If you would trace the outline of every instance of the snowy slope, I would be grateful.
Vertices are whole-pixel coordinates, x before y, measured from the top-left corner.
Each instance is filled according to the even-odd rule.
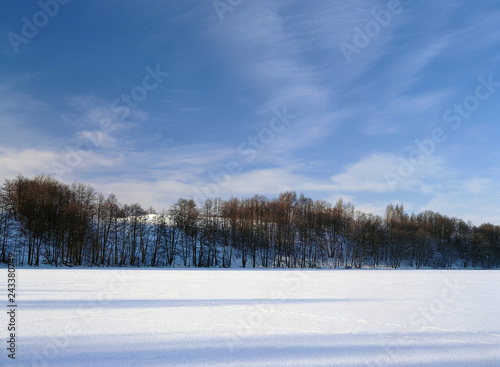
[[[418,366],[423,367],[500,366],[500,271],[321,270],[311,271],[251,270],[142,270],[18,269],[17,273],[19,297],[17,349],[15,364],[8,360],[5,348],[1,352],[0,365],[33,366],[299,366]],[[6,270],[2,270],[0,289],[5,289]],[[6,315],[2,311],[1,325],[7,325]],[[6,328],[2,326],[2,340],[6,340]]]

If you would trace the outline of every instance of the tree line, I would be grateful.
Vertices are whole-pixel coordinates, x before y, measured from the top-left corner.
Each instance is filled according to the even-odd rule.
[[[314,200],[292,192],[284,192],[272,200],[261,195],[247,198],[207,199],[201,205],[190,199],[180,199],[167,210],[157,213],[152,208],[145,210],[138,204],[121,204],[113,194],[107,196],[82,183],[64,184],[49,176],[37,176],[32,179],[21,176],[5,181],[0,190],[0,261],[6,262],[9,253],[14,253],[19,265],[85,266],[220,267],[287,267],[292,268],[321,267],[344,268],[378,267],[485,268],[500,268],[500,226],[486,223],[479,226],[430,211],[410,215],[404,211],[403,205],[388,205],[384,216],[363,213],[341,199],[333,205],[325,200]]]

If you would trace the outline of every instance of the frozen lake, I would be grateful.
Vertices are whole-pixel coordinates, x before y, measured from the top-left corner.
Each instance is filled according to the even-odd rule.
[[[0,365],[35,366],[298,366],[417,366],[421,367],[500,366],[500,271],[366,270],[328,270],[306,271],[256,270],[139,270],[17,269],[18,300],[15,362],[7,358],[8,351],[3,346]],[[8,317],[3,311],[2,341],[6,345]],[[7,279],[4,274],[1,279],[3,290]]]

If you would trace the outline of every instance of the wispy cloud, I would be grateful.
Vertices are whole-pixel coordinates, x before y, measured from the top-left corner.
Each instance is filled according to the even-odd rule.
[[[2,132],[0,136],[0,143],[16,146],[32,147],[42,145],[42,141],[47,140],[48,134],[44,127],[40,122],[48,118],[52,118],[57,115],[52,107],[41,99],[29,93],[23,92],[11,85],[0,84],[0,128]]]
[[[331,92],[316,65],[308,60],[311,56],[307,56],[307,46],[301,38],[294,34],[290,26],[285,7],[282,3],[258,1],[246,4],[237,10],[227,21],[213,26],[210,30],[210,37],[215,37],[223,50],[228,69],[238,78],[238,82],[249,85],[260,95],[260,103],[254,107],[256,114],[264,114],[281,106],[286,106],[299,116],[290,131],[301,131],[302,144],[311,144],[335,126],[335,119],[331,119],[336,109],[330,107]],[[306,126],[308,134],[304,135]],[[289,143],[289,147],[297,146]]]
[[[146,6],[132,2],[93,2],[67,7],[55,25],[47,28],[16,58],[1,59],[9,73],[0,84],[0,153],[1,173],[5,179],[17,174],[57,173],[53,166],[70,168],[63,180],[88,182],[99,189],[115,193],[125,202],[135,201],[161,208],[181,197],[192,197],[224,175],[228,164],[239,162],[239,170],[230,174],[230,182],[219,187],[218,195],[275,195],[284,190],[302,191],[315,198],[336,201],[340,195],[363,209],[380,212],[390,200],[401,200],[412,209],[426,208],[467,214],[466,206],[474,202],[460,199],[461,195],[478,199],[491,196],[499,176],[495,168],[499,149],[493,137],[498,135],[496,92],[459,131],[446,131],[449,138],[418,166],[404,167],[418,148],[416,141],[431,137],[429,132],[443,124],[443,112],[473,93],[479,75],[491,75],[498,81],[498,24],[500,17],[498,4],[491,2],[443,1],[426,3],[402,2],[402,8],[348,63],[340,46],[342,42],[352,44],[357,33],[376,20],[373,13],[387,10],[388,1],[357,0],[347,2],[337,1],[259,0],[242,2],[221,21],[211,2],[150,0]],[[142,84],[145,65],[159,64],[170,73],[165,83],[125,114],[112,102]],[[268,132],[275,108],[296,116],[282,129]],[[484,203],[491,217],[497,217],[494,206]],[[67,32],[60,32],[62,23],[73,24]],[[267,143],[251,147],[261,135]],[[18,19],[6,27],[19,27]]]

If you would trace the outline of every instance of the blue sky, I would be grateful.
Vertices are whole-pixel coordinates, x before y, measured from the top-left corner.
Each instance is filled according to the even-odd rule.
[[[136,202],[162,210],[181,197],[194,198],[265,195],[271,197],[287,189],[334,203],[341,197],[353,203],[357,209],[382,215],[387,203],[403,203],[409,212],[431,210],[473,221],[500,224],[500,151],[498,140],[500,133],[500,5],[497,0],[469,1],[246,1],[62,1],[19,2],[3,1],[0,22],[0,181],[21,173],[28,177],[40,173],[51,174],[65,182],[82,181],[107,194],[115,193],[121,202]]]

